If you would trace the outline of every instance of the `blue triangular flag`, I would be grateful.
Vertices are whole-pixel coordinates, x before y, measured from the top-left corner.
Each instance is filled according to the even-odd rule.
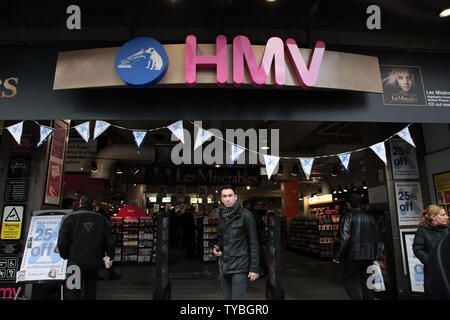
[[[339,159],[340,159],[343,166],[348,176],[349,173],[349,169],[348,171],[349,165],[350,160],[351,152],[347,152],[349,153],[343,153],[338,155]]]
[[[181,120],[174,123],[167,127],[184,145],[184,133],[183,124],[182,120]]]
[[[22,122],[7,127],[8,130],[14,138],[19,145],[21,144],[21,139],[23,128],[23,122],[24,124],[23,120]]]
[[[46,126],[40,125],[40,139],[37,145],[37,147],[39,147],[47,140],[49,136],[53,133],[54,129]]]
[[[314,161],[315,158],[311,157],[307,158],[299,158],[300,163],[307,178],[308,181],[311,173]]]
[[[397,133],[400,137],[413,146],[416,147],[412,138],[410,134],[409,128],[407,127],[404,128],[404,129]]]
[[[385,164],[386,166],[387,162],[386,151],[384,142],[380,142],[380,143],[370,146],[370,147],[380,158]]]
[[[93,138],[94,140],[105,131],[109,128],[110,124],[107,122],[99,120],[97,120],[95,126],[94,132],[94,136]]]
[[[90,126],[89,121],[87,121],[77,126],[75,126],[75,128],[83,139],[87,142],[88,142],[90,135]]]
[[[133,136],[134,136],[137,147],[137,152],[139,153],[144,140],[147,133],[147,131],[133,131]]]
[[[246,150],[238,145],[232,144],[231,147],[230,163],[232,164],[236,161],[237,161],[240,156],[240,155]]]
[[[196,139],[194,147],[194,151],[195,150],[202,145],[202,144],[213,136],[214,135],[210,132],[201,128],[199,128]]]
[[[269,180],[272,175],[278,163],[280,158],[278,156],[274,156],[263,154],[266,167],[266,172]]]

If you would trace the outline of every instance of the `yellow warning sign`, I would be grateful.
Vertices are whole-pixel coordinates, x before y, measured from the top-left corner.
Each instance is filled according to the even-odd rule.
[[[1,235],[1,239],[4,240],[16,240],[20,239],[21,234],[22,224],[20,223],[3,223],[2,226]]]
[[[5,206],[4,208],[0,239],[5,240],[16,240],[20,239],[21,235],[23,214],[24,208],[23,206]]]

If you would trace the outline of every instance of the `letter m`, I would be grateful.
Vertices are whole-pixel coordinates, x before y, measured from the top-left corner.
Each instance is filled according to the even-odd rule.
[[[275,76],[275,84],[278,88],[284,85],[286,81],[285,72],[284,47],[281,38],[273,37],[268,40],[261,63],[261,67],[258,67],[253,49],[248,38],[241,35],[235,37],[233,40],[233,81],[235,85],[241,85],[244,80],[244,59],[245,59],[253,85],[257,86],[261,86],[266,83],[268,75],[270,71],[272,63],[274,62]]]

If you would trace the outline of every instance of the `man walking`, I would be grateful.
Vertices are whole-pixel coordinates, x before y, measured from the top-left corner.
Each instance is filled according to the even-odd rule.
[[[79,200],[79,209],[65,216],[61,224],[57,246],[61,257],[68,260],[68,266],[75,265],[79,267],[81,271],[81,289],[72,289],[66,288],[66,298],[69,300],[77,300],[81,299],[81,292],[84,291],[86,300],[96,300],[97,271],[103,264],[103,258],[106,252],[107,256],[114,258],[114,241],[106,219],[103,215],[92,211],[92,199],[85,195],[82,195]],[[108,266],[112,266],[112,261],[110,261]]]
[[[344,271],[343,276],[344,286],[348,294],[352,300],[362,300],[355,282],[359,273],[364,300],[373,300],[373,291],[368,288],[366,283],[369,276],[367,269],[375,260],[377,248],[376,229],[374,218],[365,211],[360,209],[361,201],[359,194],[351,194],[347,204],[350,210],[343,217],[339,230],[339,242],[336,247],[333,262],[338,263],[344,258]]]
[[[223,295],[226,300],[243,300],[246,292],[248,280],[251,281],[258,279],[259,261],[259,250],[256,226],[252,213],[246,209],[241,207],[237,199],[237,195],[234,187],[228,185],[221,188],[221,199],[223,206],[219,209],[218,222],[218,243],[214,247],[214,254],[219,257],[219,278],[221,285]]]

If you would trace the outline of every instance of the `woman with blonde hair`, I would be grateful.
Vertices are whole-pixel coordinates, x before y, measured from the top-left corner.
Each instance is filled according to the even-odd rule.
[[[413,250],[415,255],[424,265],[425,289],[425,293],[429,293],[429,290],[427,282],[428,277],[427,274],[427,261],[428,255],[436,244],[449,233],[448,220],[447,214],[443,208],[436,205],[430,205],[421,215],[421,221],[418,229],[415,235],[413,246]]]

